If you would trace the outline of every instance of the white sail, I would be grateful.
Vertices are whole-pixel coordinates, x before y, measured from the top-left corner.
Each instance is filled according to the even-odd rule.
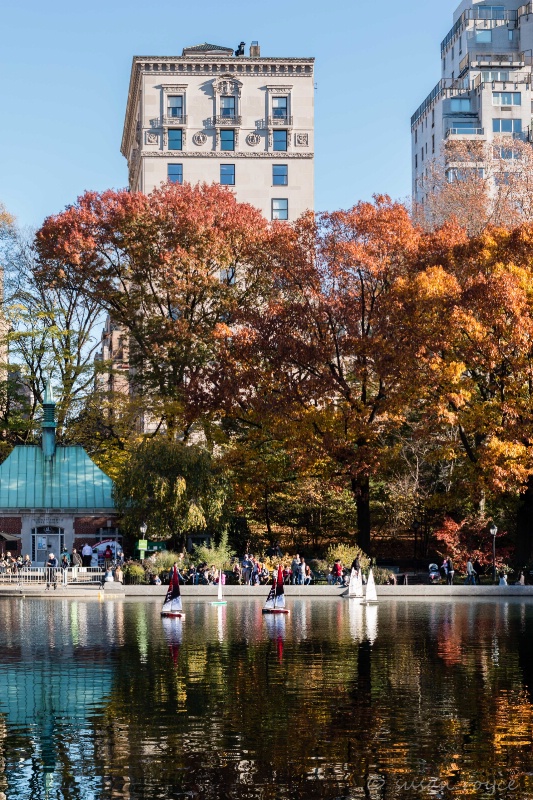
[[[366,590],[366,603],[378,601],[372,569],[370,569],[369,572]]]
[[[356,597],[357,577],[357,572],[353,567],[351,571],[349,583],[349,597]]]
[[[365,610],[366,616],[366,634],[371,646],[377,638],[378,630],[378,609],[376,605],[368,605]]]
[[[355,597],[362,600],[364,595],[363,594],[363,593],[362,573],[360,569],[357,574],[356,585],[356,590]]]
[[[223,591],[222,576],[221,578],[222,573],[221,572],[219,576],[218,589],[218,593],[217,598],[220,602],[223,598]]]
[[[162,612],[165,613],[170,613],[172,610],[172,598],[171,600],[164,602],[162,608]]]
[[[275,598],[274,605],[273,607],[278,608],[285,608],[285,594],[283,593],[281,594],[276,596]]]
[[[170,605],[170,609],[171,613],[175,613],[182,612],[182,605],[181,594],[180,596],[173,598],[168,605]],[[166,602],[162,610],[166,610],[165,607],[167,605]]]

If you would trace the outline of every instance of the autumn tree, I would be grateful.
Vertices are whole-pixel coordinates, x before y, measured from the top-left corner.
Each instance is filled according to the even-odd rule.
[[[412,383],[407,342],[400,360],[396,354],[402,345],[395,333],[395,318],[398,311],[392,290],[396,282],[409,271],[419,236],[405,207],[385,197],[377,197],[374,203],[360,203],[350,210],[299,219],[293,226],[274,227],[270,243],[270,286],[261,303],[241,309],[236,330],[228,342],[228,367],[221,376],[236,371],[239,391],[228,392],[232,413],[244,417],[249,414],[254,425],[268,418],[277,438],[285,442],[299,469],[320,471],[324,477],[343,477],[353,494],[357,508],[358,544],[367,551],[370,543],[370,481],[378,469],[383,440],[405,414],[405,387]]]
[[[406,288],[405,319],[419,345],[418,367],[426,387],[424,423],[428,431],[443,433],[441,457],[456,464],[455,480],[464,497],[472,502],[472,511],[484,514],[487,496],[498,503],[506,493],[529,496],[533,466],[531,443],[533,439],[532,393],[533,313],[532,229],[529,223],[514,230],[492,229],[449,248],[448,252],[435,250]],[[530,558],[533,528],[530,523],[519,535],[519,559]],[[446,431],[455,431],[457,436],[445,436]]]
[[[95,303],[126,331],[130,338],[130,378],[149,410],[160,417],[169,435],[178,434],[187,438],[196,419],[206,387],[206,366],[216,362],[220,341],[229,331],[228,324],[236,308],[253,303],[254,293],[263,271],[262,248],[267,224],[260,212],[249,205],[238,203],[231,192],[220,186],[167,184],[149,194],[108,191],[101,194],[87,192],[72,206],[60,214],[47,219],[36,236],[40,259],[40,277],[48,286],[79,291],[89,303]]]
[[[530,143],[511,136],[500,135],[489,141],[446,139],[438,156],[429,160],[419,180],[418,188],[424,195],[424,202],[415,205],[414,215],[418,223],[430,230],[438,229],[453,216],[470,235],[479,235],[490,226],[510,228],[533,221],[533,149]]]

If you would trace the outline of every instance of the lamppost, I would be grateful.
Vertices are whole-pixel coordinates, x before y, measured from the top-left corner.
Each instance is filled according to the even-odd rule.
[[[493,560],[492,558],[493,566],[493,584],[496,580],[496,572],[495,561],[496,549],[495,542],[498,529],[494,523],[492,523],[489,532],[493,539]]]
[[[140,557],[141,561],[144,560],[145,554],[147,547],[147,542],[145,538],[147,531],[147,525],[144,521],[140,526],[141,539],[138,544],[139,552]]]

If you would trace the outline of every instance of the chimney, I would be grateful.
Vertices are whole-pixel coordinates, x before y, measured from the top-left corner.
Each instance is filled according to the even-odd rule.
[[[260,47],[258,41],[252,41],[250,48],[249,54],[251,58],[259,58],[260,56]]]
[[[54,401],[50,380],[48,379],[46,386],[43,402],[42,440],[42,449],[45,461],[49,461],[54,457],[56,446],[56,436],[55,432],[56,428],[55,411],[56,405]]]

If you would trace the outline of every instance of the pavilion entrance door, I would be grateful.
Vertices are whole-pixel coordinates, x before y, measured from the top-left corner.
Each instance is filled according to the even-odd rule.
[[[52,552],[59,562],[61,553],[64,548],[64,529],[54,526],[40,526],[32,530],[32,562],[38,565],[42,565],[46,563],[50,554]]]

